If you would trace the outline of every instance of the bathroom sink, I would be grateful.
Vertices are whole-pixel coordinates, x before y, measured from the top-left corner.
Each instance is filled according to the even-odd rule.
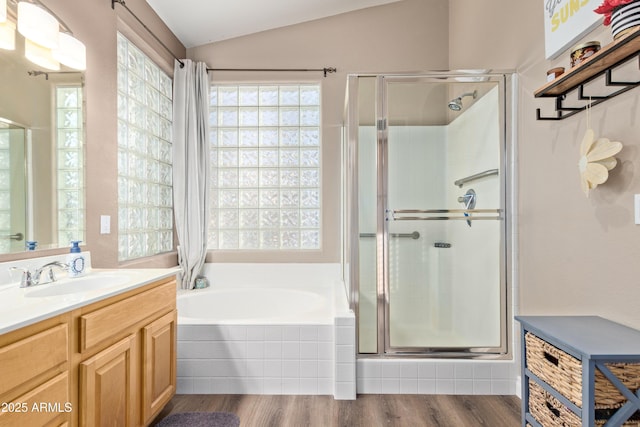
[[[130,275],[118,274],[95,274],[77,278],[70,278],[51,283],[36,286],[32,289],[25,292],[25,297],[45,297],[60,296],[76,294],[81,294],[89,292],[113,287],[125,284],[131,280]]]

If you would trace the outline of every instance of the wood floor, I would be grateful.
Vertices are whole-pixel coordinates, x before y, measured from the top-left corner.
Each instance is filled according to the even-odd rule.
[[[501,427],[516,427],[520,425],[520,399],[514,396],[412,395],[367,395],[358,395],[357,400],[347,401],[338,401],[329,396],[214,395],[176,395],[157,418],[154,423],[173,413],[192,411],[221,411],[235,413],[240,417],[241,427],[359,427],[395,426],[400,427],[476,427],[480,426]]]

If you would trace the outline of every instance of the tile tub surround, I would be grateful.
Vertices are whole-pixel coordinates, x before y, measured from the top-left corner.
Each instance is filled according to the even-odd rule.
[[[476,360],[401,359],[386,359],[362,358],[357,361],[357,392],[367,394],[453,394],[476,395],[516,395],[519,373],[519,365],[512,360],[500,361]]]
[[[331,313],[322,321],[307,322],[302,317],[296,325],[296,318],[278,322],[261,321],[215,324],[196,324],[178,319],[178,394],[251,394],[332,395],[337,399],[355,399],[356,388],[355,347],[355,318],[348,306],[338,264],[207,264],[205,271],[212,288],[237,288],[270,287],[300,289],[324,288],[333,303]]]
[[[178,325],[178,394],[322,394],[329,395],[333,393],[333,366],[334,360],[333,327],[329,325]]]
[[[355,317],[344,316],[336,318],[336,324],[310,325],[178,325],[178,394],[276,394],[299,395],[332,395],[337,399],[354,399],[356,390],[355,384]]]

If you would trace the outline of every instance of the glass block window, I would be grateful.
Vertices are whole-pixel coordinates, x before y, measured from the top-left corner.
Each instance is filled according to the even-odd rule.
[[[213,85],[210,93],[211,189],[211,209],[208,247],[212,249],[281,250],[319,249],[321,245],[321,178],[320,174],[321,150],[321,105],[320,86],[316,84],[289,84],[285,85]]]
[[[172,79],[125,37],[118,33],[117,55],[118,67],[118,204],[119,261],[127,260],[162,253],[173,250],[172,171]]]
[[[83,132],[83,97],[82,86],[56,86],[55,93],[57,142],[56,146],[57,154],[57,174],[58,240],[59,245],[68,245],[70,241],[77,240],[84,241],[84,205],[84,175]]]

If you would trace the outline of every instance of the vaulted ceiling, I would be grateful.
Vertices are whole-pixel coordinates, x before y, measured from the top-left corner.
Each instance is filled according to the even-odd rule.
[[[395,2],[400,0],[231,0],[147,0],[148,3],[187,48],[193,47],[209,43],[318,19],[361,9]]]

